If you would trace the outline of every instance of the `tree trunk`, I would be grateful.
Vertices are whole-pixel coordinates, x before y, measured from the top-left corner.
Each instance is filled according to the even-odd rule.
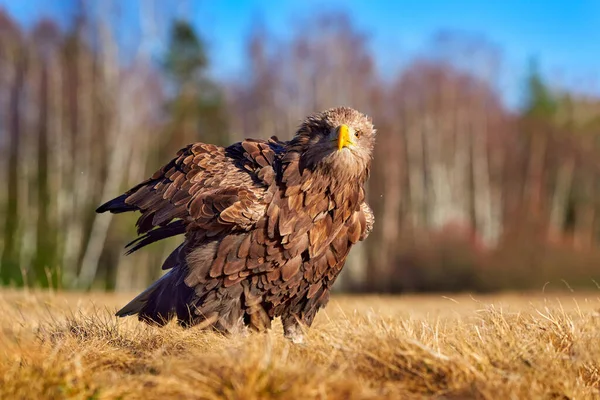
[[[424,228],[426,224],[425,211],[425,189],[426,191],[425,180],[423,138],[423,132],[420,126],[411,123],[406,132],[407,154],[407,164],[409,181],[410,201],[410,214],[412,218],[412,224],[416,229],[420,229]]]
[[[102,184],[101,199],[107,199],[119,190],[122,174],[125,170],[130,152],[132,132],[127,129],[134,127],[128,122],[133,118],[137,111],[131,110],[125,113],[120,111],[129,104],[133,104],[134,98],[128,98],[129,102],[122,97],[127,89],[120,86],[118,59],[118,53],[114,42],[106,26],[101,26],[102,61],[102,73],[105,89],[101,94],[110,111],[106,123],[106,140],[111,144],[111,148],[108,159],[108,172],[105,180]],[[100,220],[94,212],[92,219],[91,231],[88,241],[83,246],[81,268],[74,283],[76,287],[87,289],[91,286],[96,275],[99,260],[110,223],[112,219],[112,214],[104,215]],[[138,77],[132,77],[133,81],[137,82]]]
[[[492,186],[490,178],[489,164],[488,139],[488,130],[487,111],[479,109],[472,125],[471,138],[472,136],[472,154],[474,199],[475,227],[483,243],[488,247],[494,247],[499,239],[500,233],[500,225],[499,216],[495,209],[500,204],[495,204],[492,194]]]
[[[556,178],[556,183],[552,199],[548,233],[549,239],[555,241],[561,239],[564,233],[564,227],[568,209],[568,205],[571,193],[575,167],[575,158],[569,155],[566,160],[560,163]]]
[[[453,219],[457,220],[466,225],[470,225],[470,214],[472,193],[470,191],[470,134],[467,123],[465,113],[461,108],[454,109],[454,120],[451,129],[453,130],[454,142],[454,153],[452,159],[452,165],[450,174],[451,178],[450,182],[455,209]]]
[[[72,127],[73,143],[73,152],[71,156],[73,160],[70,187],[71,193],[67,193],[66,235],[63,265],[65,270],[64,279],[69,286],[77,275],[86,238],[85,224],[91,201],[94,181],[91,150],[97,145],[92,136],[93,101],[91,84],[94,83],[92,70],[93,66],[89,56],[81,52],[77,54],[76,65],[77,77],[75,81],[76,98],[77,102],[72,107],[76,110]]]
[[[575,213],[575,219],[576,223],[574,239],[576,248],[581,249],[589,249],[594,241],[594,228],[596,213],[593,195],[595,192],[595,178],[594,174],[588,171],[581,171],[581,186],[582,195],[576,206]]]
[[[38,196],[37,203],[38,207],[37,232],[37,249],[34,266],[37,277],[48,268],[53,276],[54,282],[48,282],[49,287],[57,285],[56,276],[56,265],[54,261],[55,235],[50,234],[51,230],[50,228],[49,215],[50,202],[48,170],[49,163],[48,159],[49,151],[48,140],[49,118],[49,98],[48,89],[49,87],[48,66],[45,62],[41,67],[40,74],[38,129],[37,179],[38,187]]]
[[[523,203],[528,206],[527,213],[532,216],[535,221],[539,220],[543,206],[543,188],[544,184],[543,180],[544,176],[543,172],[544,170],[547,141],[545,133],[536,129],[531,136],[529,162],[525,184],[525,198]]]
[[[37,201],[37,182],[36,178],[38,155],[37,144],[37,138],[35,134],[35,125],[31,123],[37,117],[35,104],[28,103],[27,99],[36,97],[36,78],[39,78],[39,68],[33,56],[29,63],[28,74],[30,78],[25,80],[24,91],[24,102],[20,112],[22,116],[22,136],[19,156],[18,177],[20,183],[19,190],[19,197],[22,205],[19,217],[21,226],[19,260],[20,270],[23,282],[26,286],[29,278],[45,287],[45,274],[38,277],[31,265],[35,254],[37,245],[36,240],[37,236],[36,229],[39,212]]]
[[[22,283],[21,274],[19,270],[19,252],[18,247],[20,198],[19,197],[20,187],[23,183],[19,182],[19,157],[22,137],[21,126],[20,104],[24,87],[26,65],[23,54],[16,62],[9,96],[8,112],[10,137],[9,147],[8,176],[6,189],[7,195],[6,221],[4,228],[4,246],[0,268],[0,275],[4,284],[14,283]]]
[[[440,117],[434,118],[427,114],[423,120],[423,135],[427,157],[426,164],[429,171],[429,178],[427,190],[428,209],[430,215],[428,228],[438,230],[444,227],[452,218],[454,203],[453,205],[450,183],[449,165],[445,162],[444,151],[444,139],[440,125],[433,123]]]

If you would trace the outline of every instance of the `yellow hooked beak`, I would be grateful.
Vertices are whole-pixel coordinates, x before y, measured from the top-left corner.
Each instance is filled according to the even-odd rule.
[[[341,149],[350,145],[354,143],[350,140],[350,135],[348,126],[344,124],[341,124],[338,129],[338,133],[337,144],[338,150],[343,150]]]

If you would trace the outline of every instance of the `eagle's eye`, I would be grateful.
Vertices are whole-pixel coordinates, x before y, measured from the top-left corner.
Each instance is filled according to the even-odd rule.
[[[362,132],[360,130],[356,130],[355,135],[357,139],[360,139],[362,135]]]

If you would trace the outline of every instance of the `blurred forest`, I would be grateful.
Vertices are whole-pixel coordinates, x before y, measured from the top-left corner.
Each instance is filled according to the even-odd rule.
[[[522,87],[527,100],[518,111],[506,109],[499,96],[502,50],[480,37],[448,32],[437,35],[419,57],[410,58],[392,78],[379,75],[365,35],[346,16],[324,14],[293,31],[289,39],[275,37],[259,27],[248,34],[244,75],[225,82],[212,80],[207,70],[218,61],[207,59],[206,42],[190,23],[176,19],[160,22],[168,26],[168,40],[160,61],[150,56],[141,41],[133,51],[122,49],[109,18],[90,14],[83,8],[68,30],[45,18],[26,30],[0,10],[0,278],[3,284],[82,289],[130,290],[142,287],[161,274],[160,265],[179,239],[156,244],[125,258],[123,246],[135,237],[135,215],[95,215],[95,207],[144,179],[190,141],[204,141],[224,145],[249,137],[290,139],[303,116],[332,106],[348,105],[372,115],[379,133],[368,193],[376,218],[375,229],[367,241],[354,248],[336,289],[385,292],[532,289],[593,286],[600,280],[600,99],[556,89],[542,79],[534,62]]]

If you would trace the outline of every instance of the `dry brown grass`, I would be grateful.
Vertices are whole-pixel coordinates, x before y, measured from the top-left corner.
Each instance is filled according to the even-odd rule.
[[[131,318],[118,320],[112,316],[117,306],[124,304],[131,296],[33,293],[0,291],[0,398],[152,399],[165,397],[211,399],[398,399],[427,398],[450,399],[575,399],[600,398],[600,293],[535,296],[471,296],[334,297],[327,309],[320,313],[303,346],[292,345],[283,339],[278,323],[270,333],[228,338],[194,329],[184,330],[172,324],[162,329],[148,327]]]

